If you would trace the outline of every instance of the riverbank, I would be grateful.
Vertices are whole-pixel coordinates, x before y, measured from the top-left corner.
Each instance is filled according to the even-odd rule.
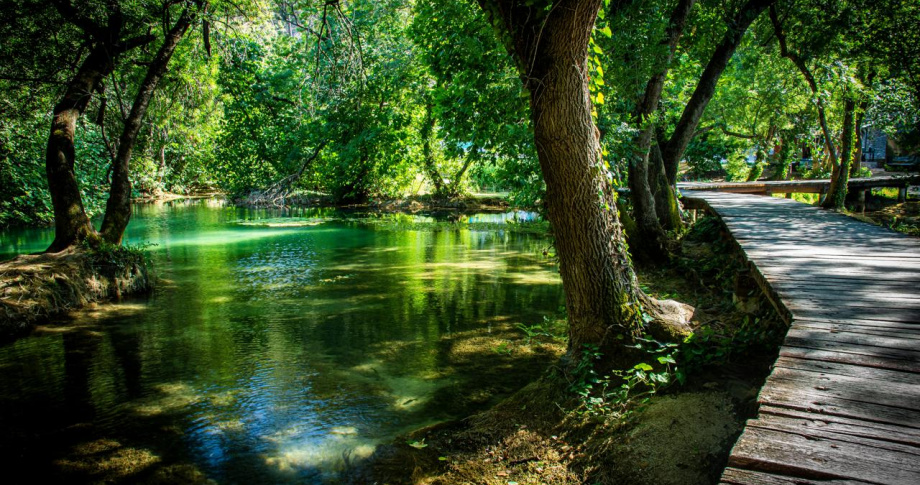
[[[54,254],[22,255],[8,261],[0,262],[0,340],[9,340],[25,334],[39,321],[96,302],[119,298],[132,294],[144,293],[153,287],[153,278],[146,258],[141,250],[123,247],[117,247],[101,250],[86,250],[78,247]]]
[[[330,194],[308,191],[293,194],[280,199],[265,199],[259,192],[255,192],[246,197],[235,198],[230,200],[234,205],[252,208],[277,208],[294,207],[337,208],[372,211],[413,213],[427,211],[488,212],[508,211],[511,207],[505,193],[484,193],[464,195],[448,198],[433,197],[429,194],[415,195],[402,198],[390,198],[372,199],[361,202],[339,202]]]
[[[694,335],[683,343],[649,355],[647,368],[637,367],[625,374],[638,377],[640,371],[667,376],[668,384],[632,384],[625,399],[620,392],[623,381],[590,374],[566,375],[552,368],[543,376],[493,408],[467,418],[418,430],[379,448],[369,460],[354,465],[345,476],[346,483],[378,483],[426,485],[471,484],[503,485],[532,483],[570,485],[586,483],[661,484],[705,484],[717,482],[732,446],[746,421],[757,411],[756,397],[774,359],[786,327],[751,279],[729,240],[723,240],[719,221],[709,218],[701,220],[683,240],[675,267],[639,272],[645,291],[658,298],[671,298],[695,305]],[[676,362],[664,368],[656,357]]]

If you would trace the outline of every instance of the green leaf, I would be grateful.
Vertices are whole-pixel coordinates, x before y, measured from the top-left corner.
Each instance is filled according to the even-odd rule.
[[[672,355],[667,355],[663,356],[659,356],[658,359],[659,363],[664,364],[675,364],[676,362]]]
[[[645,371],[652,371],[653,367],[650,365],[646,363],[640,363],[636,365],[635,364],[634,369]]]

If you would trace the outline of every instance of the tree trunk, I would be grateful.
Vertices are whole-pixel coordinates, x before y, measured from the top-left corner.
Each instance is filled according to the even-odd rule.
[[[628,341],[643,332],[643,302],[647,311],[656,315],[655,303],[641,292],[627,252],[616,210],[616,192],[607,179],[591,113],[591,104],[588,86],[587,47],[602,0],[558,0],[549,13],[540,7],[530,7],[523,1],[479,0],[485,11],[493,17],[493,23],[511,35],[514,53],[526,85],[529,90],[536,148],[547,189],[545,202],[549,219],[553,227],[566,299],[569,327],[568,355],[570,363],[579,358],[585,346],[598,346],[608,359],[608,366],[623,362],[624,352],[621,339]]]
[[[131,215],[130,199],[131,195],[131,183],[129,177],[129,166],[134,146],[143,121],[144,116],[158,84],[166,72],[169,61],[195,15],[194,7],[187,7],[167,34],[160,48],[149,66],[146,74],[139,88],[121,135],[116,158],[113,164],[112,180],[103,223],[100,232],[106,241],[113,244],[120,244]]]
[[[852,164],[850,171],[850,177],[855,177],[859,175],[859,171],[861,167],[861,163],[863,158],[863,153],[862,149],[863,145],[863,137],[862,128],[866,110],[868,109],[868,100],[864,99],[859,106],[856,114],[854,130],[856,136],[854,161]]]
[[[679,162],[696,131],[705,109],[715,93],[716,87],[721,76],[751,23],[777,0],[748,0],[740,9],[731,22],[722,40],[713,53],[669,140],[661,148],[668,180],[672,186],[676,184]]]
[[[428,99],[425,106],[425,117],[421,129],[423,164],[429,179],[434,186],[434,196],[441,197],[444,191],[444,182],[436,165],[431,145],[431,140],[434,130],[433,107],[432,101]]]
[[[769,14],[780,49],[781,56],[790,60],[800,72],[808,84],[812,92],[814,103],[818,112],[819,124],[821,128],[826,152],[832,168],[835,172],[839,164],[827,120],[826,112],[824,103],[820,95],[816,81],[813,75],[802,58],[788,48],[785,32],[784,32],[775,7],[771,5]]]
[[[649,160],[649,184],[653,189],[656,210],[659,222],[664,230],[671,231],[682,228],[683,222],[680,205],[677,198],[676,187],[671,185],[668,180],[664,166],[660,146],[656,142],[651,148]]]
[[[55,221],[55,237],[47,252],[58,252],[86,239],[97,240],[98,236],[85,211],[74,167],[75,163],[75,139],[76,121],[84,113],[93,93],[97,90],[100,83],[114,68],[114,57],[107,47],[97,43],[83,62],[75,76],[68,85],[63,97],[54,108],[51,129],[46,154],[46,168]]]
[[[659,177],[655,169],[657,165],[651,167],[649,162],[655,130],[655,125],[650,121],[650,117],[658,108],[664,83],[672,60],[695,0],[680,0],[673,10],[665,36],[662,42],[668,49],[668,53],[661,62],[661,66],[647,82],[645,91],[637,103],[634,120],[640,131],[633,143],[635,152],[629,159],[629,185],[636,231],[629,234],[633,254],[638,260],[653,263],[658,263],[668,259],[667,238],[659,213],[668,214],[670,191],[666,188],[659,187]],[[667,223],[674,222],[664,218]]]
[[[855,100],[848,96],[844,104],[844,119],[842,147],[841,151],[840,164],[834,168],[833,176],[829,192],[822,205],[824,208],[842,210],[845,208],[845,202],[849,177],[854,130],[854,126],[855,122],[854,117],[856,106]]]
[[[668,259],[667,236],[659,220],[657,211],[655,194],[652,189],[653,184],[657,182],[657,177],[650,173],[649,161],[651,150],[651,140],[654,126],[650,125],[643,129],[635,142],[636,152],[629,160],[629,174],[628,181],[636,230],[628,234],[632,254],[638,262],[653,264],[663,262]]]

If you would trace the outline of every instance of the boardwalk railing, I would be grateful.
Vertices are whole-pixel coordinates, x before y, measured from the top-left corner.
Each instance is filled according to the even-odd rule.
[[[800,180],[762,181],[746,182],[682,182],[677,184],[678,189],[682,191],[714,191],[736,193],[745,193],[766,195],[786,193],[813,193],[824,194],[830,189],[831,179],[806,179]],[[866,191],[876,188],[891,187],[899,189],[899,201],[905,201],[907,187],[920,185],[920,175],[899,175],[848,179],[848,191],[855,193]]]
[[[920,293],[920,240],[787,199],[728,193],[684,191],[684,199],[719,216],[740,246],[759,281],[791,325],[773,369],[759,395],[759,416],[749,421],[733,449],[721,482],[728,484],[790,484],[839,483],[920,484]]]

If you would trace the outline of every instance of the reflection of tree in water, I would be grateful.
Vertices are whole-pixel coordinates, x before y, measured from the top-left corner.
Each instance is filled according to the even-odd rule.
[[[90,377],[91,367],[97,350],[102,339],[98,334],[80,329],[81,330],[67,331],[61,336],[64,350],[64,372],[65,376],[64,389],[65,404],[63,410],[67,416],[67,420],[73,424],[92,422],[96,414],[92,398]]]

